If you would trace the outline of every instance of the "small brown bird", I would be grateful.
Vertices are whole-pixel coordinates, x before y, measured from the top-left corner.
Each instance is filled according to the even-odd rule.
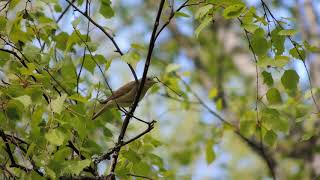
[[[120,107],[129,107],[134,101],[137,90],[136,81],[134,80],[124,85],[115,91],[114,91],[112,95],[102,102],[97,112],[93,114],[92,120],[94,120],[95,119],[109,108],[112,108],[117,107],[117,103]],[[158,81],[154,81],[152,77],[147,77],[143,88],[140,97],[139,101],[144,97],[149,88],[153,86]],[[141,79],[137,80],[140,84],[141,80]]]

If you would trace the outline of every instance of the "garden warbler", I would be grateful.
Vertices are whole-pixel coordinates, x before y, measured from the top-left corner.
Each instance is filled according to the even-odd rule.
[[[112,95],[105,100],[101,102],[101,104],[97,112],[95,112],[92,118],[93,121],[96,118],[104,112],[109,108],[112,108],[117,107],[118,104],[121,107],[129,107],[134,101],[138,87],[136,81],[134,80],[124,85],[112,93]],[[143,88],[140,96],[139,101],[144,97],[149,88],[153,86],[158,81],[154,81],[152,77],[147,77]],[[140,84],[141,80],[141,79],[137,80]]]

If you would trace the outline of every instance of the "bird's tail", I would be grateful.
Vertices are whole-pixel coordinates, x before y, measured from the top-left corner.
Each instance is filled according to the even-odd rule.
[[[109,103],[105,103],[107,104],[102,104],[102,107],[101,105],[97,112],[94,113],[92,119],[93,120],[94,120],[98,117],[104,112],[108,109],[111,104]]]

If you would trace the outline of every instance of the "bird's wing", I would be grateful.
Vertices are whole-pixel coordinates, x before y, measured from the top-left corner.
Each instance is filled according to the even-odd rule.
[[[112,95],[107,98],[107,99],[102,102],[102,104],[104,104],[111,100],[117,99],[122,96],[127,94],[134,86],[133,86],[135,83],[135,81],[132,81],[130,82],[116,90],[117,91],[114,91]]]

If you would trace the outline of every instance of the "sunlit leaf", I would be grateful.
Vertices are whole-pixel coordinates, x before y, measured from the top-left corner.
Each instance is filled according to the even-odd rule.
[[[27,106],[31,105],[32,101],[30,97],[31,96],[26,95],[22,95],[24,96],[20,96],[13,99],[15,99],[21,102],[24,106],[25,107],[29,107]]]
[[[182,67],[178,64],[170,64],[166,67],[165,71],[166,73],[170,73],[176,71]]]
[[[67,97],[70,99],[77,100],[75,101],[83,102],[84,103],[88,101],[85,97],[80,96],[82,95],[76,94],[72,94],[74,95]]]
[[[202,20],[201,24],[196,28],[195,32],[195,36],[198,37],[201,31],[210,24],[211,21],[212,23],[213,17],[211,16],[207,16],[203,19],[205,20]]]
[[[204,5],[206,6],[201,7],[198,9],[197,10],[195,13],[195,15],[194,15],[196,19],[200,19],[207,15],[209,11],[213,8],[213,5],[211,4],[207,4],[209,5]]]
[[[208,97],[211,99],[217,96],[218,95],[218,91],[217,88],[212,88],[209,92]]]
[[[61,131],[62,130],[57,129],[53,129],[51,130],[47,133],[45,134],[45,138],[52,144],[57,146],[61,146],[63,144],[67,137],[66,134]]]
[[[48,108],[52,110],[52,111],[57,113],[60,114],[63,109],[64,102],[67,96],[67,94],[63,94],[62,96],[58,96],[56,99],[52,100],[52,101],[48,106]]]
[[[88,159],[84,159],[86,160],[78,160],[80,161],[75,160],[71,160],[67,161],[64,163],[65,167],[63,171],[66,173],[71,173],[77,175],[86,167],[90,165],[91,161]]]
[[[295,35],[298,31],[294,29],[287,29],[285,30],[281,30],[277,33],[280,35],[285,36],[290,36]]]
[[[242,13],[243,13],[246,8],[247,7],[243,4],[235,4],[230,6],[229,6],[223,11],[223,15],[226,19],[235,18],[239,17],[241,14]]]
[[[207,164],[210,164],[214,161],[216,156],[213,148],[214,142],[213,140],[209,140],[206,144],[206,160]]]
[[[180,12],[175,12],[175,16],[178,17],[189,17],[191,16],[183,12],[178,11]]]
[[[305,132],[301,138],[301,141],[307,141],[314,136],[314,133],[312,132],[306,132],[306,134]]]
[[[263,122],[264,127],[268,128],[266,129],[268,130],[272,130],[276,132],[279,131],[283,132],[288,133],[289,129],[289,123],[287,119],[284,119],[276,109],[268,108],[262,110],[262,116],[261,118]]]
[[[299,59],[303,61],[304,61],[306,56],[305,51],[304,49],[297,47],[293,47],[289,52],[291,56],[297,59]]]
[[[240,122],[240,132],[245,136],[249,136],[253,135],[256,129],[256,113],[252,111],[248,111],[241,117]]]

